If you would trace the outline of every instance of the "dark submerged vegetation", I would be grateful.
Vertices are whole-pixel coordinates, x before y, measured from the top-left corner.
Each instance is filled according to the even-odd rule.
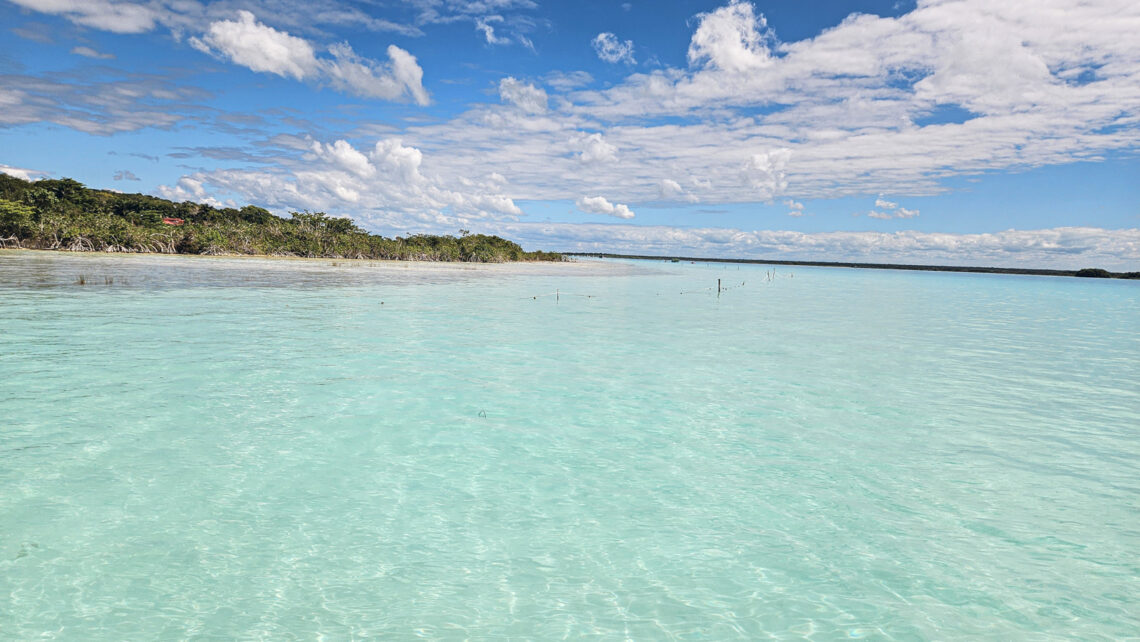
[[[27,181],[0,173],[0,248],[217,255],[225,254],[339,258],[485,262],[529,261],[560,261],[563,255],[549,252],[525,252],[518,244],[500,237],[462,232],[459,237],[420,234],[388,239],[362,230],[351,219],[334,217],[320,212],[293,212],[288,220],[259,207],[221,208],[190,202],[178,203],[144,194],[126,194],[89,188],[71,179]]]

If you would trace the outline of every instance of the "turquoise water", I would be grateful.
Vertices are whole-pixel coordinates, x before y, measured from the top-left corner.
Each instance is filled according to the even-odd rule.
[[[1140,632],[1140,283],[1081,279],[779,267],[654,263],[589,263],[573,266],[455,267],[0,252],[0,639],[434,638],[829,639],[1111,639]],[[733,288],[715,295],[716,278]]]

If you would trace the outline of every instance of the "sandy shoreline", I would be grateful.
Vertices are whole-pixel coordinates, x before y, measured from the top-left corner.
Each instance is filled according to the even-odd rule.
[[[53,287],[79,285],[177,286],[182,285],[234,285],[297,286],[363,283],[379,281],[400,282],[432,282],[502,276],[562,276],[615,275],[644,271],[643,268],[624,263],[589,259],[551,262],[476,263],[260,256],[216,256],[137,253],[69,252],[45,250],[0,249],[0,287]]]
[[[39,257],[47,259],[112,260],[122,260],[142,262],[154,261],[163,263],[183,261],[209,263],[215,265],[229,263],[247,265],[313,267],[349,267],[424,269],[482,270],[509,271],[513,268],[528,270],[540,268],[565,268],[569,270],[594,270],[614,265],[600,260],[570,258],[564,261],[522,261],[495,263],[343,258],[331,258],[261,255],[208,255],[151,253],[75,252],[56,250],[0,248],[0,257],[11,256]]]

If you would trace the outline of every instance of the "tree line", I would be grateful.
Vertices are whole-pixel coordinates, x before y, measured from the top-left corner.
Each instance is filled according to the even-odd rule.
[[[460,236],[419,234],[392,238],[369,234],[350,219],[330,216],[322,212],[292,212],[290,219],[277,216],[262,207],[222,208],[191,202],[176,202],[143,194],[128,194],[89,188],[71,178],[28,181],[0,173],[0,247],[57,250],[221,255],[231,254],[360,259],[489,262],[562,260],[562,255],[550,252],[525,252],[517,243],[495,236],[468,233],[462,229]]]

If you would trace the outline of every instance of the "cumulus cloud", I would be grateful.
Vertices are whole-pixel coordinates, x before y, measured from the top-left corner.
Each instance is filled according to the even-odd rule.
[[[200,51],[226,59],[257,72],[270,73],[299,80],[316,80],[326,82],[335,89],[364,97],[394,100],[407,96],[420,105],[430,104],[430,98],[422,83],[423,71],[414,56],[393,44],[387,48],[388,61],[383,63],[361,57],[346,42],[329,46],[330,58],[319,58],[313,45],[304,39],[261,23],[251,12],[241,10],[236,20],[221,20],[213,22],[201,38],[190,38],[190,44]]]
[[[737,0],[697,16],[690,44],[691,66],[635,73],[605,89],[581,89],[580,80],[552,79],[544,91],[518,80],[499,87],[503,105],[478,106],[445,122],[402,127],[397,133],[421,147],[447,140],[448,152],[432,159],[438,174],[455,178],[507,167],[518,198],[558,200],[599,192],[626,203],[660,199],[662,175],[677,180],[708,202],[748,202],[783,197],[800,199],[874,195],[884,191],[904,197],[935,194],[948,189],[946,177],[1099,159],[1140,145],[1136,87],[1140,87],[1140,47],[1131,27],[1140,22],[1140,4],[1126,0],[1044,0],[1040,7],[978,0],[931,0],[900,16],[855,15],[811,38],[778,43],[754,5]],[[114,122],[82,117],[96,105],[84,92],[40,97],[28,104],[41,85],[7,82],[0,90],[0,122],[18,123],[47,118],[67,126],[105,132],[151,124],[165,127],[181,118],[158,109],[118,114]],[[341,56],[338,77],[321,62],[337,60],[311,45],[319,65],[305,80],[355,93],[385,74],[369,71],[389,64],[370,63],[355,83],[351,56]],[[504,14],[527,7],[480,2],[469,5],[432,3],[423,24]],[[581,131],[605,131],[605,143],[621,150],[621,163],[580,163],[579,151],[566,144]],[[794,149],[794,163],[781,167],[771,150]],[[935,118],[944,107],[968,116],[943,122]],[[991,77],[1017,80],[1007,92],[987,79]]]
[[[784,201],[785,206],[787,206],[789,210],[786,215],[793,217],[800,217],[804,215],[804,204],[791,199],[789,199]]]
[[[83,56],[88,58],[108,60],[116,57],[112,54],[100,52],[90,47],[84,46],[77,46],[70,50],[72,54]]]
[[[608,32],[601,32],[591,41],[598,58],[609,63],[623,62],[631,65],[637,63],[633,54],[634,46],[631,40],[620,41],[615,34]]]
[[[697,196],[686,191],[684,187],[676,180],[666,178],[658,181],[658,197],[663,200],[668,201],[677,201],[691,203],[695,203],[699,201]]]
[[[203,52],[220,56],[254,71],[270,73],[301,80],[317,75],[319,67],[314,49],[307,41],[258,22],[252,12],[241,10],[236,20],[221,20],[211,23],[207,32],[202,38],[192,38],[189,44]]]
[[[535,114],[545,112],[548,107],[548,96],[544,90],[533,85],[520,81],[513,77],[506,77],[499,82],[499,91],[500,99],[505,103],[511,104],[529,113]]]
[[[754,154],[744,163],[740,171],[741,178],[748,186],[755,190],[758,199],[767,201],[786,190],[788,185],[786,168],[791,155],[791,150],[787,148],[780,148],[771,151]]]
[[[592,197],[581,197],[576,200],[576,206],[581,210],[588,213],[608,215],[623,219],[630,219],[634,218],[635,214],[627,205],[610,203],[606,198],[599,196],[594,196]]]
[[[905,208],[900,206],[896,202],[885,200],[881,193],[876,199],[874,205],[877,209],[870,211],[867,215],[871,218],[883,220],[887,220],[895,218],[905,219],[912,218],[919,216],[919,211]]]
[[[212,204],[221,203],[208,194],[202,178],[193,176],[183,176],[177,182],[175,186],[159,186],[158,191],[159,195],[170,200],[181,202],[190,200]]]
[[[662,179],[659,184],[659,190],[660,196],[664,199],[669,199],[677,197],[684,194],[684,189],[677,181],[670,179]]]
[[[672,179],[663,179],[658,183],[659,194],[661,198],[666,200],[678,198],[684,195],[685,191],[679,182]]]
[[[401,137],[401,147],[425,150],[421,179],[370,195],[381,183],[381,164],[368,157],[375,174],[362,176],[323,142],[320,155],[301,135],[292,138],[311,159],[301,162],[284,151],[266,171],[224,170],[201,177],[207,187],[267,193],[280,186],[279,201],[314,207],[346,206],[352,196],[362,212],[375,212],[374,202],[393,203],[392,212],[446,213],[449,206],[424,186],[470,196],[503,194],[502,185],[464,186],[463,179],[498,172],[510,177],[511,199],[561,200],[596,193],[625,204],[699,196],[704,203],[801,200],[852,196],[894,204],[874,207],[875,212],[904,220],[919,213],[898,204],[953,188],[947,178],[1100,159],[1140,148],[1140,42],[1135,37],[1140,5],[1130,0],[1043,0],[1039,3],[995,3],[982,0],[924,0],[912,11],[896,16],[854,15],[819,34],[795,42],[778,42],[757,10],[746,2],[732,1],[695,19],[687,66],[635,73],[604,88],[586,89],[589,79],[551,77],[542,89],[518,80],[499,87],[502,104],[478,105],[450,119],[404,126],[383,123],[383,138]],[[0,124],[47,121],[98,133],[171,126],[183,117],[170,107],[185,97],[158,99],[179,87],[79,83],[73,92],[7,75],[0,87]],[[296,63],[305,80],[355,92],[346,72],[336,80],[328,67],[338,56],[310,43],[317,67]],[[507,14],[508,8],[483,2],[466,14],[468,4],[432,2],[436,14],[422,24]],[[588,154],[584,132],[604,132],[597,141],[620,151],[620,162],[597,162],[608,156]],[[294,185],[308,181],[321,193],[308,202]],[[376,77],[391,64],[355,59]],[[275,18],[277,34],[309,33]],[[510,34],[508,21],[493,23],[497,38]],[[327,137],[360,140],[360,131]],[[424,198],[406,185],[421,185]],[[369,148],[352,148],[369,157]]]
[[[749,166],[738,188],[716,178],[741,173],[741,148],[796,148],[796,165],[785,170],[791,197],[812,198],[874,194],[887,188],[906,195],[927,195],[945,191],[945,177],[1095,159],[1140,144],[1135,88],[1140,85],[1140,49],[1125,24],[1140,24],[1140,5],[1121,0],[1096,5],[1068,0],[1050,0],[1038,10],[1025,6],[964,0],[953,2],[923,2],[913,11],[898,17],[856,15],[814,37],[796,42],[777,43],[760,15],[746,2],[734,2],[701,16],[690,46],[692,67],[635,74],[609,89],[572,93],[574,115],[605,123],[627,124],[646,117],[670,118],[670,126],[607,128],[607,138],[622,148],[627,181],[603,185],[606,192],[631,200],[649,197],[643,179],[649,168],[667,163],[677,172],[716,180],[718,198],[739,202],[757,198],[752,183],[780,183]],[[942,108],[956,109],[966,117],[938,120]]]
[[[769,66],[773,60],[766,43],[766,21],[764,17],[755,15],[753,4],[739,0],[732,0],[728,5],[699,16],[700,22],[691,40],[688,55],[689,64],[705,64],[715,68],[733,72],[747,72]]]
[[[336,168],[347,171],[362,178],[366,178],[374,175],[376,170],[367,156],[357,150],[345,140],[338,140],[331,144],[324,144],[313,140],[312,147],[313,152],[320,158]]]
[[[820,34],[795,42],[777,43],[754,6],[735,1],[698,17],[691,42],[692,66],[635,73],[606,89],[580,89],[573,83],[544,90],[516,78],[499,82],[500,105],[479,105],[446,121],[411,125],[396,130],[410,146],[448,151],[432,154],[433,171],[451,181],[495,171],[509,175],[513,198],[533,200],[574,199],[583,194],[601,194],[623,203],[678,199],[664,176],[706,203],[810,199],[895,194],[888,202],[947,191],[947,177],[1096,159],[1140,145],[1136,87],[1140,87],[1140,48],[1126,26],[1140,19],[1140,5],[1122,0],[1105,0],[1101,7],[1070,0],[1048,0],[1048,10],[1030,10],[1024,5],[958,0],[950,11],[945,2],[925,2],[901,17],[855,15]],[[984,34],[987,52],[1009,47],[1042,61],[1049,75],[1027,74],[1016,92],[994,92],[982,81],[990,66],[1007,64],[999,57],[986,62],[961,52],[975,45],[972,32]],[[929,119],[945,106],[961,108],[964,119]],[[583,132],[604,132],[594,154],[584,147]],[[917,209],[873,209],[897,219],[917,215]],[[620,162],[598,162],[609,157],[601,143],[620,151]],[[939,82],[921,83],[939,73]]]
[[[451,181],[424,171],[425,156],[420,149],[405,144],[399,138],[386,138],[377,141],[370,149],[359,149],[344,139],[328,143],[311,140],[305,156],[284,166],[265,169],[227,169],[199,172],[183,177],[173,186],[160,186],[159,194],[175,200],[204,200],[218,194],[235,194],[246,200],[274,207],[352,213],[354,218],[374,227],[397,226],[412,222],[427,226],[476,219],[512,218],[522,215],[522,211],[502,190],[506,178],[493,173],[483,180],[470,179]]]
[[[570,141],[571,146],[578,151],[577,158],[584,163],[604,163],[617,161],[618,148],[607,142],[601,133],[595,133],[587,135],[583,133],[577,133]]]

